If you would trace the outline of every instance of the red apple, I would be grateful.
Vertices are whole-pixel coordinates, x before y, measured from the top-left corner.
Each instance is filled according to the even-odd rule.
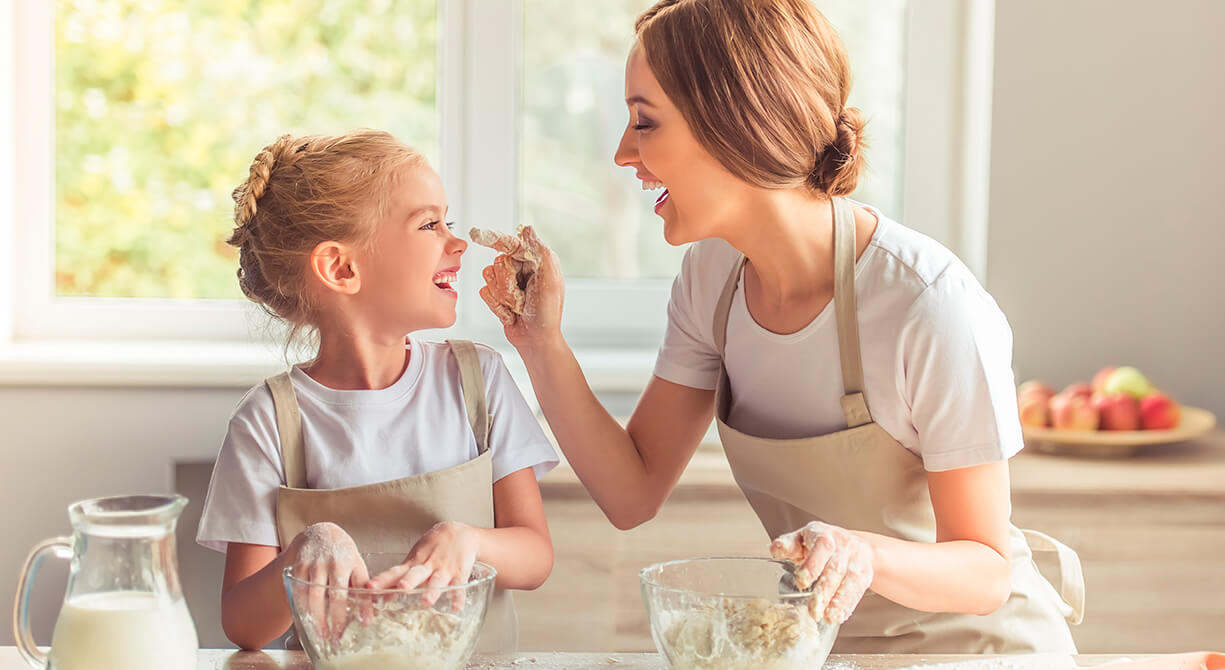
[[[1091,404],[1088,397],[1083,395],[1065,392],[1054,395],[1050,400],[1051,423],[1055,429],[1089,431],[1097,430],[1100,420],[1098,410]]]
[[[1023,426],[1040,427],[1046,427],[1050,425],[1050,415],[1047,397],[1043,396],[1040,391],[1033,390],[1023,395],[1018,399],[1020,422]]]
[[[1132,395],[1122,392],[1104,392],[1093,394],[1091,401],[1093,405],[1100,413],[1100,429],[1111,431],[1131,431],[1140,429],[1140,404]]]
[[[1071,395],[1082,396],[1087,399],[1093,394],[1093,389],[1091,385],[1083,382],[1077,382],[1067,386],[1061,393]]]
[[[1106,381],[1117,368],[1117,366],[1107,366],[1098,371],[1091,381],[1092,392],[1102,392]]]
[[[1019,386],[1017,391],[1018,399],[1031,395],[1036,395],[1046,400],[1055,394],[1055,390],[1044,382],[1037,380],[1029,380]]]
[[[1141,426],[1146,430],[1163,430],[1177,427],[1180,419],[1180,406],[1166,394],[1159,391],[1155,391],[1140,399]]]

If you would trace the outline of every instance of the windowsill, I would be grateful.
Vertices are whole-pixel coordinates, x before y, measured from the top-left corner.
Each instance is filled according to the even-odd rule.
[[[0,346],[0,386],[119,386],[221,388],[247,388],[285,368],[286,360],[280,345],[255,342],[166,340],[160,341],[42,340],[12,342]],[[593,390],[639,392],[650,378],[657,352],[653,349],[579,349],[575,352]],[[526,371],[516,351],[504,342],[496,346],[512,375],[528,397],[532,397]]]

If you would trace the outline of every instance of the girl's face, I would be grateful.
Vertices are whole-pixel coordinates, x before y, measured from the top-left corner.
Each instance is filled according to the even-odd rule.
[[[679,245],[706,238],[724,236],[720,233],[737,219],[733,206],[735,196],[748,185],[733,175],[699,144],[680,111],[665,94],[647,63],[641,44],[631,49],[626,66],[626,101],[629,111],[629,122],[614,157],[616,165],[634,168],[645,189],[662,189],[654,211],[664,220],[664,237],[671,245]]]
[[[386,324],[389,331],[400,334],[426,328],[449,327],[455,323],[457,292],[453,287],[460,269],[460,260],[469,243],[452,234],[451,225],[446,222],[447,206],[441,179],[429,165],[423,164],[402,169],[365,262],[359,294],[364,294],[368,314]]]

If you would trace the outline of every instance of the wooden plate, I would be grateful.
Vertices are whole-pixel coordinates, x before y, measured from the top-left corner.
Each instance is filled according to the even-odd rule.
[[[1216,417],[1207,410],[1182,405],[1180,423],[1176,428],[1165,430],[1117,431],[1073,431],[1023,426],[1023,432],[1027,445],[1041,452],[1097,457],[1115,457],[1132,455],[1144,446],[1185,441],[1209,432],[1216,424]]]

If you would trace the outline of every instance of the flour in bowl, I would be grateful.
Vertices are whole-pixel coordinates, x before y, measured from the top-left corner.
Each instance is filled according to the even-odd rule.
[[[479,631],[479,625],[464,626],[461,617],[431,609],[418,609],[391,605],[381,610],[367,625],[352,618],[339,640],[321,642],[317,647],[322,657],[316,663],[317,670],[433,670],[462,667]]]
[[[766,670],[819,667],[829,653],[837,629],[819,624],[804,607],[762,600],[752,600],[743,602],[725,602],[689,610],[661,613],[663,637],[674,670],[729,670],[743,668]]]

